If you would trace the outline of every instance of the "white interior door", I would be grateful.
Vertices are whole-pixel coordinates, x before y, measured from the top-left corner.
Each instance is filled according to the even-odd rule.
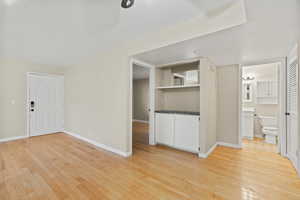
[[[63,76],[46,75],[28,74],[28,87],[29,120],[29,136],[35,136],[59,132],[63,131],[64,123],[64,80]]]
[[[298,90],[299,92],[298,84],[298,59],[297,54],[293,54],[289,57],[288,61],[287,72],[287,155],[289,159],[293,162],[294,166],[296,166],[297,160],[298,137]]]

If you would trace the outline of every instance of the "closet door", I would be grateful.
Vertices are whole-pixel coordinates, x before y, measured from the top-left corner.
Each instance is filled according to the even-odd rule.
[[[296,167],[297,160],[298,138],[298,90],[299,92],[298,83],[298,60],[297,53],[292,53],[288,60],[287,73],[287,154],[288,158],[292,161],[295,167]]]

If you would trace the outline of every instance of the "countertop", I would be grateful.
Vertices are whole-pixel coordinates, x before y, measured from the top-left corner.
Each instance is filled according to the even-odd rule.
[[[185,111],[170,110],[158,110],[154,112],[159,113],[173,114],[177,114],[190,115],[199,115],[200,117],[200,112]]]

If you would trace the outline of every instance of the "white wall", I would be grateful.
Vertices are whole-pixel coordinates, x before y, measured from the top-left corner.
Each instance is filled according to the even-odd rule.
[[[200,120],[200,153],[207,153],[211,148],[211,147],[215,145],[217,141],[217,80],[216,67],[207,59],[201,59],[200,62]]]
[[[10,60],[0,60],[0,139],[4,139],[22,136],[26,136],[26,114],[25,110],[26,106],[26,72],[40,72],[58,74],[63,74],[64,69],[53,66],[40,65],[26,62],[22,61]]]
[[[217,129],[217,141],[231,144],[238,145],[239,143],[239,88],[240,80],[239,65],[232,65],[228,66],[221,66],[217,67],[218,96]]]
[[[129,56],[138,53],[199,36],[204,35],[224,29],[242,24],[246,21],[243,1],[237,1],[237,3],[226,10],[221,15],[207,17],[206,19],[196,19],[183,22],[175,26],[150,35],[146,35],[134,41],[126,42],[119,44],[120,48],[109,51],[99,53],[99,57],[95,60],[86,62],[70,68],[66,72],[65,81],[66,101],[65,122],[66,130],[95,141],[106,145],[124,152],[130,152],[129,129],[129,85],[130,81],[129,66]]]

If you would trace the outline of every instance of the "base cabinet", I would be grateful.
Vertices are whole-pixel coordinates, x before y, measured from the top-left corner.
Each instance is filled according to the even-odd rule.
[[[162,144],[166,145],[171,146],[173,145],[174,125],[174,117],[173,115],[165,114],[156,114],[156,121],[155,125],[156,129],[156,142]]]
[[[191,115],[156,113],[156,125],[155,123],[156,131],[156,142],[160,144],[168,145],[168,146],[187,151],[197,153],[199,152],[199,116]]]
[[[254,137],[254,112],[247,112],[243,111],[242,114],[242,135],[244,138],[253,139]]]
[[[174,130],[174,147],[177,148],[188,151],[194,152],[198,152],[198,150],[199,146],[197,141],[199,141],[199,116],[179,115],[175,115]]]

